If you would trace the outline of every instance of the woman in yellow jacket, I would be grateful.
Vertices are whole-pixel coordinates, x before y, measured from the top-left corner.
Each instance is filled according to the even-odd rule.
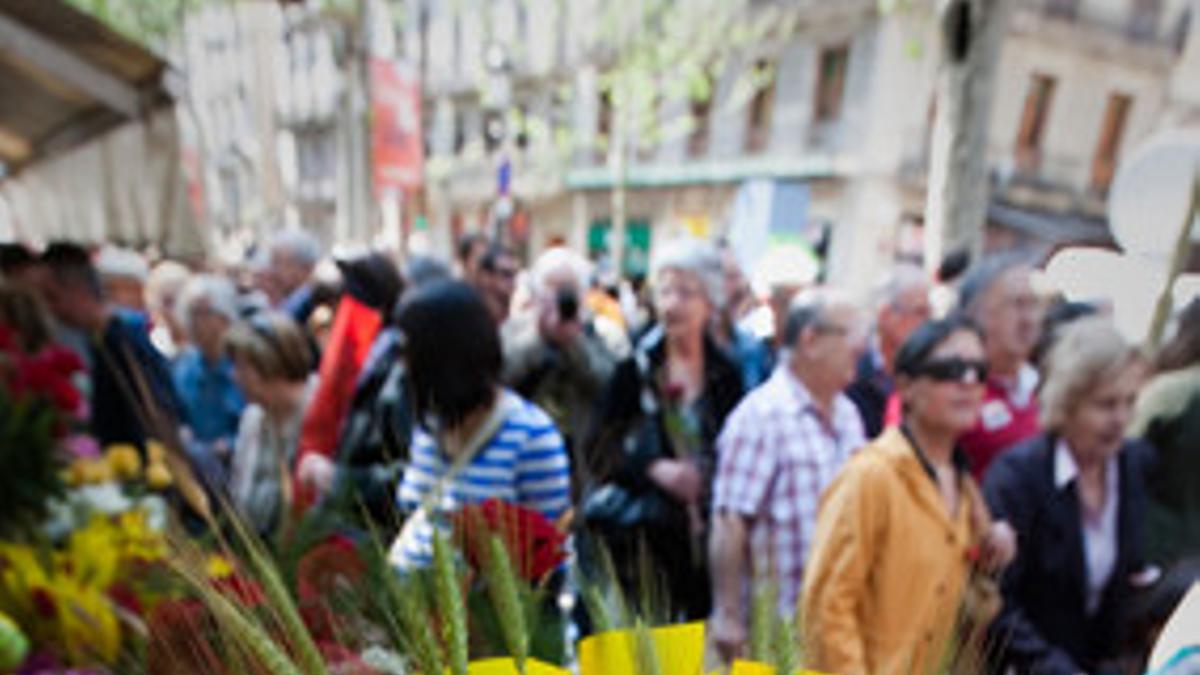
[[[972,428],[979,413],[986,373],[983,343],[977,329],[964,319],[954,318],[927,322],[915,331],[898,352],[895,367],[905,420],[899,428],[889,428],[854,457],[824,494],[801,602],[802,632],[809,667],[819,671],[849,675],[932,675],[941,670],[954,647],[955,630],[973,560],[989,569],[1005,565],[1015,555],[1015,537],[1006,523],[992,523],[979,491],[955,446],[959,437]]]

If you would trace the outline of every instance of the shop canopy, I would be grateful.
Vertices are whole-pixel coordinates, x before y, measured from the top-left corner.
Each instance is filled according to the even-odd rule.
[[[60,238],[95,244],[112,243],[153,250],[176,257],[203,257],[211,248],[206,229],[198,225],[193,189],[181,169],[187,160],[170,91],[182,89],[182,76],[158,56],[61,0],[0,0],[0,240],[20,240],[36,245]]]
[[[0,0],[0,159],[8,176],[42,159],[69,150],[124,123],[139,119],[171,101],[165,83],[170,72],[166,62],[144,47],[116,33],[96,19],[60,0]]]

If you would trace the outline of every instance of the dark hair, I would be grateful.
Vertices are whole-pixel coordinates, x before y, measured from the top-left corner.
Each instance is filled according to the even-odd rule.
[[[446,280],[435,282],[416,290],[402,301],[398,321],[402,334],[414,408],[418,420],[424,422],[432,413],[446,429],[455,427],[469,414],[491,401],[500,376],[502,360],[501,344],[497,327],[481,296],[468,283]]]
[[[1194,298],[1178,315],[1176,332],[1170,341],[1163,345],[1156,360],[1156,371],[1161,372],[1180,369],[1200,362],[1200,298]]]
[[[1030,265],[1027,257],[1017,252],[1006,252],[986,257],[968,271],[961,283],[959,289],[959,310],[968,314],[975,311],[977,303],[998,280],[1003,275],[1009,271],[1021,267]]]
[[[83,284],[95,298],[103,298],[102,286],[99,275],[93,263],[91,253],[82,246],[68,242],[54,242],[47,246],[41,256],[41,261],[50,271],[56,283],[64,283],[72,285]]]
[[[516,259],[516,253],[510,248],[498,242],[492,242],[487,248],[480,260],[480,267],[485,270],[490,271],[495,271],[498,261],[502,258],[511,258]]]
[[[974,334],[982,340],[982,333],[975,323],[963,314],[954,314],[946,318],[926,321],[915,329],[900,347],[895,358],[894,370],[897,375],[915,376],[928,362],[934,350],[957,332],[967,331]]]
[[[458,240],[456,250],[456,255],[459,262],[465,265],[469,260],[473,251],[478,244],[487,244],[487,238],[481,234],[477,233],[468,233],[461,236]]]
[[[378,252],[373,252],[352,258],[337,260],[337,265],[342,275],[344,292],[367,306],[382,312],[388,312],[394,307],[403,289],[403,281],[395,264],[388,256]]]
[[[29,353],[35,353],[53,342],[54,336],[50,316],[39,295],[30,288],[22,284],[17,284],[0,280],[0,324],[7,324],[15,329],[17,339],[22,349]]]
[[[0,243],[0,275],[7,277],[21,272],[37,264],[37,258],[31,250],[23,244],[11,242]]]

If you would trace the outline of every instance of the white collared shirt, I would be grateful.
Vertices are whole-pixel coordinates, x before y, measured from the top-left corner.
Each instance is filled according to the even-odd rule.
[[[1115,570],[1118,552],[1118,538],[1117,517],[1119,497],[1118,461],[1115,456],[1108,460],[1105,470],[1105,501],[1099,519],[1090,519],[1081,506],[1081,520],[1087,578],[1086,589],[1086,608],[1089,615],[1099,608],[1104,589]],[[1061,490],[1077,479],[1079,473],[1077,464],[1065,440],[1060,439],[1056,445],[1054,462],[1055,486]]]

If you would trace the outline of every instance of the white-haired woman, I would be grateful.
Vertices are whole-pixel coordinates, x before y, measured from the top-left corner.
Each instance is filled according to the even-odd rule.
[[[722,301],[723,280],[721,260],[714,247],[698,240],[680,240],[663,245],[653,262],[651,276],[657,322],[638,343],[632,356],[618,365],[604,397],[587,450],[590,462],[605,482],[588,496],[583,512],[590,529],[610,548],[619,577],[628,592],[638,593],[640,583],[665,591],[673,616],[702,620],[710,613],[711,599],[705,554],[708,503],[714,464],[714,443],[725,419],[743,394],[741,373],[711,338],[708,328]],[[642,579],[646,561],[658,578]]]
[[[220,487],[246,403],[234,375],[234,365],[222,346],[230,326],[239,318],[238,296],[234,285],[227,279],[213,275],[199,275],[189,280],[176,301],[177,320],[184,329],[190,343],[173,364],[174,383],[183,405],[183,415],[192,454],[202,468],[202,472],[213,487]]]
[[[1004,609],[992,628],[1003,661],[1020,673],[1074,674],[1103,672],[1119,655],[1133,591],[1140,582],[1150,581],[1144,571],[1143,536],[1145,501],[1143,447],[1125,440],[1144,366],[1137,350],[1105,318],[1088,318],[1065,327],[1049,354],[1040,396],[1042,421],[1046,431],[1000,456],[989,469],[984,482],[985,496],[996,517],[1006,519],[1016,530],[1021,544],[1016,559],[1003,578]]]

